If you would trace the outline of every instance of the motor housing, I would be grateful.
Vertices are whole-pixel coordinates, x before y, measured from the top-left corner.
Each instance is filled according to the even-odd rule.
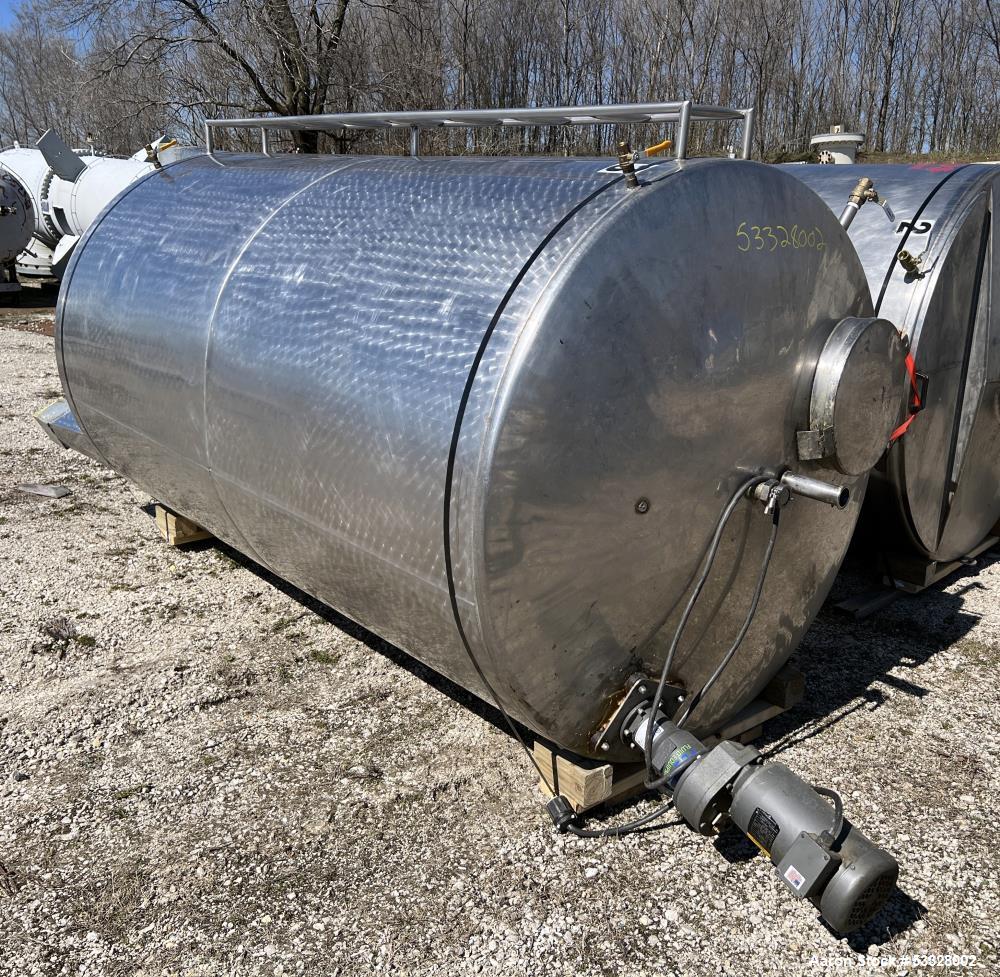
[[[727,740],[711,747],[661,715],[655,723],[650,757],[653,771],[666,778],[677,812],[700,834],[715,835],[732,822],[771,860],[782,883],[797,899],[809,898],[829,926],[841,934],[859,928],[880,910],[894,890],[899,872],[898,862],[843,817],[838,795],[819,787],[834,799],[834,805],[782,763],[764,760],[755,748]],[[642,747],[650,713],[639,708],[622,732],[627,742]]]

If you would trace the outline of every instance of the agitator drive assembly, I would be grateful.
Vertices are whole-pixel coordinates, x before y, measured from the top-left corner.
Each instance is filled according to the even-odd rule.
[[[613,762],[646,761],[647,776],[696,830],[711,835],[732,822],[770,856],[783,883],[841,932],[860,926],[881,907],[896,883],[897,863],[844,818],[839,798],[739,743],[705,741],[760,693],[792,654],[825,599],[854,532],[870,472],[918,405],[937,410],[935,380],[911,396],[911,344],[932,348],[929,307],[944,300],[952,242],[983,234],[989,181],[962,180],[918,217],[939,222],[913,273],[900,271],[892,250],[896,220],[870,183],[830,166],[818,178],[748,161],[753,113],[684,103],[529,110],[329,116],[208,123],[208,153],[153,170],[128,186],[92,224],[69,260],[58,307],[56,349],[65,398],[39,416],[52,437],[99,460],[268,569],[384,637],[500,709],[520,739],[517,722],[564,749]],[[429,126],[673,122],[677,156],[667,160],[621,147],[618,160],[418,157],[419,132]],[[411,156],[271,155],[268,129],[402,127],[412,132]],[[743,121],[743,160],[687,159],[691,122]],[[880,474],[880,494],[903,511],[925,484],[909,456]],[[962,473],[984,464],[985,419],[963,407]],[[220,125],[262,128],[260,154],[219,153],[214,136]],[[548,807],[557,827],[583,835],[630,831],[663,811],[617,828],[589,832],[558,795]],[[908,206],[922,180],[895,169],[890,192]],[[876,309],[869,281],[887,272]],[[850,238],[872,214],[871,238]]]

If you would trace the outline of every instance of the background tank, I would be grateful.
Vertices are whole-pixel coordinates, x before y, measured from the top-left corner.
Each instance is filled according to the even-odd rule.
[[[0,151],[0,172],[18,183],[31,200],[34,223],[30,247],[21,251],[17,258],[17,273],[26,280],[42,281],[61,277],[73,248],[81,236],[107,204],[131,182],[154,169],[154,159],[164,163],[202,152],[194,147],[179,147],[164,138],[152,142],[153,157],[144,148],[128,159],[91,154],[76,154],[50,129],[38,142],[38,148],[17,147]]]
[[[791,654],[828,592],[853,530],[866,478],[796,459],[796,431],[807,424],[812,384],[844,316],[871,316],[871,297],[860,262],[835,217],[815,194],[776,168],[738,161],[661,162],[641,171],[642,188],[630,191],[606,160],[222,156],[178,162],[131,185],[94,224],[73,256],[60,297],[55,343],[64,390],[90,451],[158,498],[259,562],[480,695],[485,692],[463,644],[463,635],[511,715],[558,744],[586,755],[611,700],[635,671],[658,672],[669,635],[725,501],[749,473],[790,468],[851,487],[851,503],[842,511],[803,498],[788,505],[758,614],[736,659],[694,714],[693,729],[712,729],[754,697]],[[693,690],[711,674],[743,620],[771,525],[760,504],[745,501],[729,524],[720,558],[676,660],[675,678]],[[883,365],[864,398],[849,398],[844,431],[882,447],[899,408],[902,372],[896,331],[883,322],[855,363]]]
[[[33,211],[30,197],[14,178],[0,171],[0,300],[14,294],[20,290],[15,271],[16,256],[23,250],[32,236],[33,222]]]
[[[889,201],[896,217],[891,224],[878,206],[863,206],[848,231],[868,275],[877,313],[890,319],[910,338],[917,371],[928,378],[925,407],[876,470],[869,492],[865,534],[889,554],[913,551],[931,560],[948,561],[964,556],[983,540],[1000,518],[1000,323],[990,309],[1000,283],[993,216],[999,171],[994,165],[921,165],[793,166],[782,167],[819,193],[835,213],[841,212],[853,187],[863,175],[871,178],[879,195]],[[923,258],[916,275],[902,267],[896,257],[901,249]]]

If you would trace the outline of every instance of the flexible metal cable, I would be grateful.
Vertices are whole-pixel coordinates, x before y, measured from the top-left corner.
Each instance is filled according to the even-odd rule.
[[[773,511],[771,532],[762,562],[752,600],[739,633],[728,651],[712,674],[695,695],[691,696],[685,704],[680,718],[675,721],[678,728],[685,723],[699,703],[718,680],[735,656],[750,628],[761,598],[767,573],[777,539],[781,508],[777,505]]]
[[[702,570],[680,619],[667,653],[653,700],[650,715],[655,718],[660,706],[676,650],[698,599],[710,575],[729,519],[747,492],[770,479],[770,475],[757,475],[745,479],[732,495],[719,517],[711,541],[703,559]],[[651,764],[651,753],[654,722],[647,725],[644,738],[643,751],[646,767],[646,786],[656,789],[666,782],[663,778],[656,779]]]
[[[832,800],[834,805],[834,822],[832,828],[823,833],[828,847],[832,849],[842,832],[844,823],[844,811],[842,797],[833,789],[813,784],[812,788],[817,793]]]
[[[710,677],[696,694],[691,697],[677,723],[679,728],[704,696],[715,683],[733,659],[748,632],[758,608],[777,538],[781,508],[775,507],[772,517],[772,527],[761,565],[753,596],[742,626],[730,648]],[[580,837],[593,838],[621,835],[636,830],[666,814],[674,806],[671,799],[654,811],[638,819],[616,827],[590,830],[568,825],[567,830]],[[690,757],[682,764],[652,783],[657,787],[662,787],[670,780],[674,780],[706,752],[702,750]],[[735,507],[732,498],[720,521],[720,530],[724,530],[725,524]],[[835,799],[835,805],[841,801],[831,790],[816,788],[818,792]],[[646,743],[651,743],[654,721],[647,722]],[[709,572],[719,545],[713,537],[713,549],[707,570]],[[648,772],[651,770],[650,754],[651,748],[648,744],[644,750]],[[839,808],[837,824],[842,826],[842,803]],[[655,716],[658,703],[654,697],[653,709],[650,715]],[[746,485],[736,500],[752,486]],[[707,578],[707,573],[703,572],[699,585]],[[717,531],[716,537],[721,537],[721,532]],[[765,475],[760,481],[768,480]],[[834,837],[840,832],[838,827]]]

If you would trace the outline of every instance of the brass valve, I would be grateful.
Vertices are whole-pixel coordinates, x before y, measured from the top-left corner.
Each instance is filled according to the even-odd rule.
[[[880,198],[871,179],[867,177],[862,177],[849,195],[848,201],[840,217],[840,223],[845,229],[849,228],[854,218],[864,204],[870,202],[878,204],[883,210],[890,223],[895,223],[895,217],[887,201]]]
[[[866,202],[878,202],[879,198],[878,194],[874,187],[873,181],[867,177],[862,177],[849,196],[849,202],[854,204],[859,207]]]
[[[152,163],[155,169],[162,169],[162,163],[159,158],[160,152],[178,145],[176,139],[173,139],[162,142],[156,146],[152,144],[147,144],[144,148],[146,152],[146,162]]]
[[[923,260],[923,255],[914,255],[905,249],[899,251],[897,255],[897,259],[902,267],[907,273],[921,278],[923,274],[921,267]]]
[[[628,141],[620,141],[618,147],[618,159],[620,169],[625,178],[625,182],[628,189],[633,189],[638,188],[639,184],[635,168],[634,156]]]

